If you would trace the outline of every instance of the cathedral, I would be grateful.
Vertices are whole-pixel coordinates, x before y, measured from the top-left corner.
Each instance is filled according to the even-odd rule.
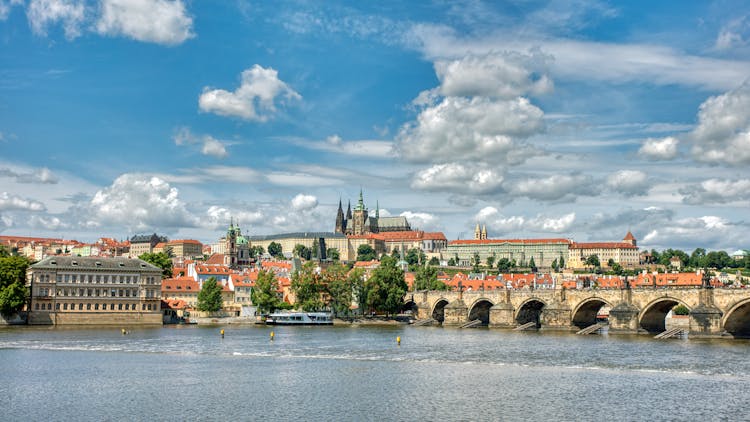
[[[355,236],[384,232],[405,231],[411,231],[411,227],[405,217],[400,216],[394,217],[379,217],[379,207],[376,203],[375,217],[369,216],[367,208],[364,203],[362,190],[360,190],[359,199],[356,208],[352,211],[350,202],[345,216],[340,199],[335,226],[335,232]]]

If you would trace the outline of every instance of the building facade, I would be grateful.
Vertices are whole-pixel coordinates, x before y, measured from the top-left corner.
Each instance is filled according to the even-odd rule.
[[[157,244],[161,242],[168,242],[167,238],[163,236],[159,236],[155,233],[151,235],[135,235],[130,240],[130,245],[129,256],[132,258],[136,258],[145,253],[152,253]]]
[[[321,250],[327,250],[333,248],[338,250],[340,260],[347,261],[351,259],[349,251],[347,237],[341,233],[323,232],[295,232],[271,235],[250,236],[250,244],[253,246],[261,246],[266,252],[270,243],[274,242],[280,245],[284,254],[291,254],[295,246],[299,244],[318,252],[318,257],[322,257]]]
[[[31,298],[28,321],[32,325],[58,325],[69,324],[73,325],[144,324],[162,324],[160,295],[161,281],[161,269],[139,259],[90,257],[76,257],[56,256],[47,258],[29,267],[27,274],[27,284],[30,288]]]
[[[361,190],[360,191],[358,202],[353,212],[349,203],[346,214],[344,214],[341,201],[339,203],[334,232],[351,236],[359,236],[383,232],[404,231],[410,231],[411,227],[407,219],[403,216],[389,217],[380,217],[379,206],[376,205],[375,215],[371,216],[367,208],[364,203],[363,194]]]
[[[640,254],[637,245],[637,241],[630,231],[621,242],[589,242],[585,243],[571,242],[569,252],[567,267],[574,269],[582,269],[586,268],[586,260],[593,255],[597,256],[602,266],[607,266],[610,260],[626,268],[631,268],[640,265]]]
[[[505,258],[516,262],[517,266],[524,267],[528,265],[533,257],[536,267],[551,267],[553,261],[567,258],[570,241],[562,238],[552,239],[493,239],[461,240],[449,241],[446,250],[447,258],[458,257],[458,266],[470,266],[475,254],[479,254],[480,262],[485,263],[488,257],[493,256],[496,262],[500,259]]]

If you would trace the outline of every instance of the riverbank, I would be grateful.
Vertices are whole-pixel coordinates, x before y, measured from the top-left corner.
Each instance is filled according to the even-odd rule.
[[[379,318],[334,318],[334,325],[346,325],[379,326],[387,325],[385,326],[408,324],[408,321],[402,321],[391,318]],[[257,321],[257,319],[254,315],[253,317],[238,317],[192,318],[191,321],[199,325],[246,325],[263,324]]]

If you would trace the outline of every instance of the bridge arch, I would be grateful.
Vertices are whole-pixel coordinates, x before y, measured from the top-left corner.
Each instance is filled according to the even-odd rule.
[[[442,324],[445,318],[445,314],[444,310],[445,306],[449,304],[448,300],[442,297],[436,301],[432,309],[431,318],[437,321]]]
[[[489,325],[490,319],[490,308],[495,304],[486,298],[477,298],[470,307],[468,320],[471,321],[476,320],[480,320],[483,325]]]
[[[516,322],[520,325],[526,324],[530,322],[535,322],[538,329],[541,327],[541,315],[543,308],[547,305],[544,301],[538,298],[529,298],[520,305],[516,313],[515,318]]]
[[[572,313],[572,324],[580,328],[584,328],[594,324],[597,322],[597,316],[602,307],[607,306],[611,307],[613,305],[604,299],[597,297],[593,297],[584,300],[576,306]]]
[[[401,313],[412,312],[410,313],[416,317],[419,309],[417,303],[412,299],[407,299],[404,303],[401,308]]]
[[[725,314],[722,320],[722,326],[724,330],[736,338],[750,338],[750,299],[745,299],[733,305]]]
[[[644,329],[650,333],[659,333],[665,331],[666,327],[665,320],[667,315],[673,307],[681,304],[689,309],[690,309],[686,303],[681,300],[671,297],[665,296],[652,301],[643,308],[639,315],[639,328]]]

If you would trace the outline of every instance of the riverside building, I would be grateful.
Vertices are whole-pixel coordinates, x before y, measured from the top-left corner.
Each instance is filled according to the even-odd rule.
[[[27,283],[31,291],[31,298],[28,319],[30,325],[60,325],[157,324],[162,324],[161,308],[161,269],[142,260],[119,257],[113,258],[53,256],[45,259],[29,267],[27,274]]]

